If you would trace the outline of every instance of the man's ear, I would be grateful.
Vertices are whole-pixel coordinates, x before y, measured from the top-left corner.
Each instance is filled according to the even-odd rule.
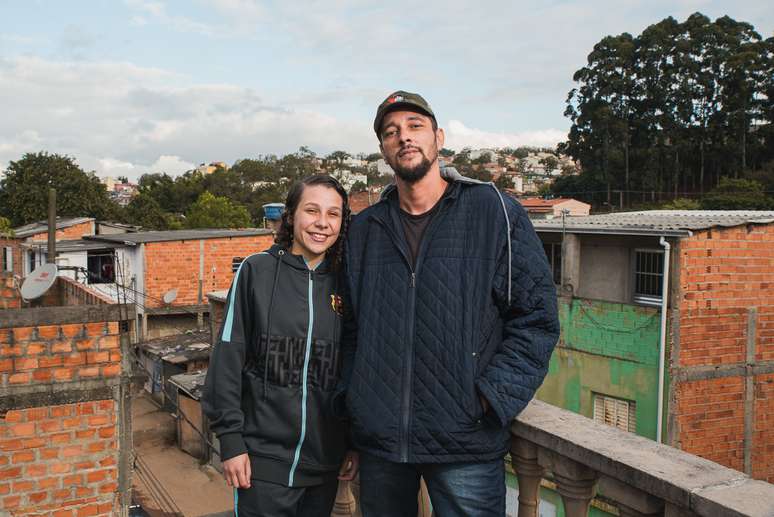
[[[444,145],[445,141],[445,134],[443,129],[439,127],[436,131],[436,143],[438,150],[442,149]]]

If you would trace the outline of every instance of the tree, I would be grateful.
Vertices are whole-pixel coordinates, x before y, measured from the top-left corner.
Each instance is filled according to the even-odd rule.
[[[126,176],[118,176],[117,181],[120,183],[125,183],[123,184],[129,183],[128,177]]]
[[[10,220],[4,217],[0,217],[0,237],[10,238],[14,236],[14,231],[11,225]]]
[[[163,210],[163,209],[156,199],[150,194],[146,192],[141,192],[130,201],[125,209],[123,219],[125,223],[141,226],[145,230],[161,230],[176,229],[171,215]]]
[[[365,158],[365,161],[369,163],[377,161],[383,158],[381,153],[370,153],[372,154],[368,154]],[[443,156],[442,152],[444,151],[442,149],[441,154]]]
[[[187,211],[185,225],[189,228],[244,228],[250,226],[250,217],[247,210],[244,206],[231,202],[227,197],[217,197],[206,191],[201,194],[197,200]]]
[[[343,164],[343,162],[351,157],[351,155],[344,151],[336,150],[338,151],[334,151],[325,157],[326,162],[332,162],[339,165]]]
[[[538,160],[544,167],[546,172],[548,173],[558,168],[559,161],[554,155],[550,155]]]
[[[104,186],[94,174],[84,172],[71,157],[43,152],[25,154],[20,160],[11,162],[6,172],[6,176],[0,183],[0,215],[8,218],[14,227],[45,219],[47,215],[48,199],[48,187],[57,189],[57,214],[64,216],[86,216],[106,220],[117,218],[120,208],[110,199]]]
[[[717,187],[708,193],[701,201],[701,208],[711,210],[766,210],[774,207],[772,199],[766,196],[761,184],[755,181],[740,179],[723,178]]]
[[[501,190],[509,189],[514,187],[514,183],[512,177],[505,174],[500,174],[500,175],[495,182],[496,187]]]
[[[352,186],[349,193],[353,194],[366,191],[368,186],[364,183],[360,181],[356,181]]]
[[[666,203],[660,208],[667,210],[697,210],[701,208],[700,202],[696,200],[688,198],[679,198]]]
[[[447,148],[443,148],[439,151],[439,155],[446,158],[451,157],[455,155],[455,152],[452,150]]]

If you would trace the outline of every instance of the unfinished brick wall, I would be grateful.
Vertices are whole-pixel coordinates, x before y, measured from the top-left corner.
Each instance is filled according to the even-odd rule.
[[[113,390],[121,371],[118,322],[96,322],[92,323],[60,324],[0,328],[0,393],[17,406],[8,409],[9,400],[1,400],[6,412],[0,411],[0,515],[24,516],[43,515],[68,516],[115,516],[119,509],[117,480],[119,460],[117,404]],[[76,393],[69,398],[84,402],[48,403],[53,395],[38,389],[46,384],[56,384],[61,396],[69,389]],[[0,312],[0,318],[20,311]]]
[[[679,444],[687,451],[739,470],[744,470],[744,448],[752,453],[752,464],[747,470],[757,477],[774,483],[774,432],[767,431],[773,423],[767,414],[774,410],[773,370],[774,350],[774,224],[716,228],[698,232],[680,243],[680,284],[678,357],[673,358],[673,365],[693,375],[676,386],[676,411],[679,433]],[[745,389],[745,372],[749,344],[755,347],[751,366],[765,373],[754,375],[751,368],[747,368],[752,378],[752,393]],[[753,400],[752,407],[753,429],[751,443],[745,443],[745,400]],[[753,325],[753,336],[748,336],[748,325]],[[768,428],[762,427],[762,422],[767,422]]]
[[[0,504],[0,510],[14,516],[53,515],[58,517],[95,516],[114,516],[118,509],[116,497],[118,473],[118,450],[116,438],[116,404],[112,399],[9,411],[0,422]]]
[[[0,272],[0,310],[18,308],[21,306],[21,300],[12,275],[10,272]]]
[[[204,273],[202,289],[202,299],[199,300],[200,254],[200,240],[156,242],[145,244],[145,292],[148,297],[146,305],[150,307],[159,307],[163,305],[161,298],[170,289],[177,288],[177,296],[172,305],[182,306],[207,303],[206,293],[213,290],[228,289],[233,278],[232,261],[234,257],[244,257],[268,249],[273,243],[273,235],[263,235],[210,239],[204,239]]]
[[[21,276],[23,269],[23,262],[22,251],[20,247],[20,239],[0,238],[0,249],[7,247],[11,247],[12,259],[12,269],[14,274]]]
[[[56,235],[56,240],[79,239],[86,235],[95,235],[95,223],[93,219],[85,222],[57,230]],[[30,240],[35,241],[47,241],[48,237],[48,233],[46,231],[30,236]]]

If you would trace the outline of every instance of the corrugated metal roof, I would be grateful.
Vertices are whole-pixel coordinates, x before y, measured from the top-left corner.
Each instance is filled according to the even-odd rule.
[[[185,240],[191,240],[208,239],[230,237],[245,237],[259,235],[268,235],[273,232],[268,229],[263,229],[256,228],[239,230],[221,229],[174,230],[164,231],[157,231],[137,232],[116,234],[85,236],[87,239],[123,243],[134,245],[142,243]]]
[[[604,233],[634,235],[650,235],[687,236],[692,231],[709,229],[715,227],[731,227],[748,224],[774,224],[774,211],[670,210],[652,210],[650,211],[624,212],[565,218],[565,227],[568,232],[577,233]],[[562,231],[562,218],[542,220],[532,220],[536,231]]]
[[[123,247],[124,243],[102,242],[90,240],[78,239],[72,240],[58,240],[56,243],[56,251],[59,253],[68,253],[95,250],[114,249],[118,247]],[[46,253],[48,249],[47,240],[42,242],[22,243],[22,247],[38,249]]]
[[[25,238],[48,230],[48,224],[47,220],[42,220],[15,228],[14,233],[14,238]],[[56,229],[58,230],[84,223],[94,221],[94,218],[86,217],[67,218],[61,217],[57,217],[56,224]]]

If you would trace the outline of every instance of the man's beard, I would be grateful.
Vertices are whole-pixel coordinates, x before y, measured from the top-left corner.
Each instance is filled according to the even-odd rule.
[[[437,153],[432,161],[426,157],[422,150],[418,150],[422,156],[420,163],[410,167],[401,166],[396,158],[396,164],[392,166],[395,173],[400,179],[409,184],[414,184],[426,176],[430,169],[433,163],[437,158]]]

